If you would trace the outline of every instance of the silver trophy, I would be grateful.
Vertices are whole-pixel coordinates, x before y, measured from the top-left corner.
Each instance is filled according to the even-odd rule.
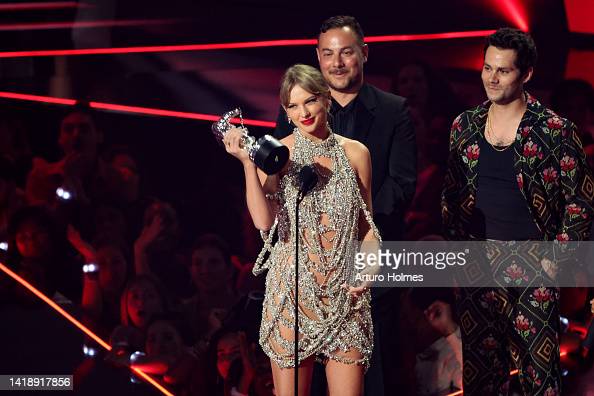
[[[256,166],[269,175],[275,174],[282,170],[289,158],[289,149],[275,138],[269,135],[265,135],[258,139],[248,134],[248,130],[243,125],[243,121],[240,107],[226,113],[216,122],[212,124],[212,132],[220,143],[230,128],[232,128],[231,119],[236,117],[240,117],[241,128],[245,132],[240,145],[248,153],[250,160],[254,162]]]

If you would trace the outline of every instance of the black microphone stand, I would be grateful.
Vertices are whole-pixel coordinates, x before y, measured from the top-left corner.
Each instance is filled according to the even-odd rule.
[[[294,314],[294,371],[294,395],[298,396],[298,365],[299,361],[298,354],[298,339],[299,335],[298,314],[299,272],[298,268],[299,262],[299,205],[305,195],[300,191],[296,201],[295,212],[295,255],[294,259],[295,269]]]
[[[299,307],[298,303],[299,287],[299,269],[298,271],[299,260],[299,206],[304,197],[314,188],[318,181],[318,177],[314,170],[313,166],[304,166],[299,173],[300,186],[298,195],[296,200],[295,211],[295,256],[294,258],[295,270],[294,321],[294,395],[298,396],[298,366],[299,360],[298,355],[299,347],[298,349],[299,328],[298,321]]]

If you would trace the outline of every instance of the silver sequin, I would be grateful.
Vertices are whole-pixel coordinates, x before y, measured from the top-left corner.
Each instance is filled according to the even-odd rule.
[[[268,356],[282,368],[294,367],[293,325],[294,321],[294,303],[295,205],[298,193],[298,172],[305,165],[314,165],[318,174],[318,184],[301,202],[299,216],[300,228],[299,239],[299,308],[299,362],[311,356],[323,359],[330,359],[349,364],[361,364],[367,369],[373,346],[373,331],[370,310],[370,295],[368,290],[358,297],[353,297],[341,285],[348,283],[354,277],[354,263],[352,259],[352,248],[359,237],[358,221],[362,213],[379,241],[379,234],[360,192],[356,176],[343,149],[332,132],[324,141],[316,143],[303,136],[296,128],[293,133],[295,138],[293,156],[286,172],[280,179],[277,192],[267,197],[276,202],[279,208],[273,227],[268,233],[262,233],[264,247],[254,266],[254,273],[258,274],[268,269],[260,335],[260,344]],[[349,359],[344,352],[357,350],[361,355],[361,359]],[[272,244],[274,232],[278,230],[278,241]],[[331,164],[325,168],[321,162]]]

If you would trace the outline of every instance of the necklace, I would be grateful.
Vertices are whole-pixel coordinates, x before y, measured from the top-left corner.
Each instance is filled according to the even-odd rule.
[[[503,145],[496,145],[492,144],[490,140],[493,140],[493,136],[491,120],[491,114],[492,104],[489,108],[485,127],[485,135],[486,139],[485,139],[493,149],[499,152],[501,152],[506,150],[513,145],[513,140],[507,144]]]
[[[297,128],[294,129],[295,141],[295,160],[302,160],[298,163],[305,164],[310,164],[315,162],[313,157],[328,157],[337,143],[335,136],[332,130],[327,126],[329,134],[325,139],[316,142],[308,138]]]

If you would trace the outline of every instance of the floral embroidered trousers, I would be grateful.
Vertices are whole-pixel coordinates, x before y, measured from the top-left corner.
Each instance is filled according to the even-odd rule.
[[[538,259],[526,253],[532,250],[529,241],[519,247],[515,244],[513,252],[497,243],[488,246],[488,266],[474,266],[472,273],[477,278],[477,272],[491,272],[494,282],[478,284],[474,287],[462,287],[457,292],[457,307],[461,328],[463,352],[463,383],[465,395],[507,395],[510,382],[510,371],[517,369],[520,382],[524,395],[539,395],[551,396],[560,394],[561,381],[559,362],[559,314],[558,310],[559,288],[542,286],[544,273]],[[466,278],[460,285],[475,285]]]

